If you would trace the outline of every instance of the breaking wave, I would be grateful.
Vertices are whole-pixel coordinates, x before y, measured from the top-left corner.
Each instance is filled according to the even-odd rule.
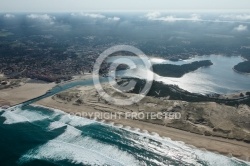
[[[132,165],[200,165],[248,165],[248,163],[221,155],[201,150],[191,146],[185,145],[183,142],[173,141],[169,138],[161,137],[156,133],[150,133],[146,130],[142,131],[139,129],[135,130],[128,126],[118,125],[114,127],[112,123],[107,124],[79,117],[73,117],[59,110],[45,107],[33,106],[20,106],[8,111],[4,111],[0,116],[4,118],[3,125],[10,125],[18,124],[21,128],[23,123],[37,126],[46,132],[45,137],[47,136],[48,140],[42,144],[38,144],[21,154],[17,162],[18,165],[24,165],[36,161],[46,161],[50,163],[61,165],[125,165],[123,166]],[[48,133],[56,133],[59,129],[64,130],[51,140]]]

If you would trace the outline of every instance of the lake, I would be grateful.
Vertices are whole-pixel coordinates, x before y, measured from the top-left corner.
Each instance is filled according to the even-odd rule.
[[[150,58],[151,64],[161,64],[159,63],[169,64],[180,65],[202,60],[211,60],[213,64],[212,66],[199,68],[198,70],[191,72],[186,74],[180,78],[166,77],[162,77],[156,74],[154,76],[155,81],[161,81],[166,84],[172,84],[177,85],[181,88],[190,92],[196,93],[207,94],[213,93],[226,94],[233,93],[241,91],[246,91],[250,90],[250,75],[246,75],[238,73],[233,70],[233,67],[237,64],[243,61],[242,57],[238,56],[234,56],[212,55],[205,55],[203,56],[196,56],[192,58],[186,60],[174,61],[165,60],[160,58]],[[145,69],[142,62],[139,58],[131,56],[127,56],[125,57],[131,60],[138,65],[137,67],[129,70],[116,72],[120,76],[131,76],[141,78],[146,78],[147,72],[152,72]],[[120,57],[118,56],[116,57],[111,57],[106,61],[111,62]]]

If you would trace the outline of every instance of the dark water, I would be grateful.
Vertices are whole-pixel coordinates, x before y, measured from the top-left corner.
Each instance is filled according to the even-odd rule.
[[[171,141],[170,139],[148,134],[130,130],[129,128],[114,127],[83,118],[70,116],[59,110],[54,110],[42,107],[34,106],[20,106],[11,111],[0,111],[0,131],[1,135],[0,148],[0,166],[11,165],[122,165],[126,166],[139,165],[220,165],[240,165],[245,166],[247,163],[234,159],[189,147],[180,142]]]

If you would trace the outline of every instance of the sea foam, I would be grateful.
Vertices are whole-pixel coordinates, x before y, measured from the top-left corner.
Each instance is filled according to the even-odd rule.
[[[45,120],[49,119],[50,124],[45,128],[49,131],[66,126],[67,126],[66,130],[60,135],[54,139],[49,141],[45,144],[37,147],[30,150],[19,159],[20,163],[28,162],[35,159],[50,160],[54,162],[61,161],[66,159],[75,163],[94,165],[139,165],[136,156],[144,159],[144,161],[148,161],[158,165],[162,164],[166,161],[159,162],[161,161],[145,156],[137,156],[139,154],[130,154],[126,151],[124,151],[113,145],[104,143],[82,134],[82,130],[76,128],[95,123],[98,125],[102,125],[110,128],[109,130],[116,132],[116,130],[123,132],[122,136],[124,140],[127,140],[131,143],[125,142],[130,147],[134,147],[137,149],[143,149],[152,153],[157,156],[167,157],[187,164],[196,165],[200,165],[200,161],[204,161],[208,165],[232,165],[239,165],[237,164],[247,165],[248,163],[221,155],[205,151],[186,145],[182,142],[173,141],[169,138],[165,138],[161,137],[157,134],[153,134],[145,131],[142,133],[140,129],[135,130],[127,126],[123,128],[117,127],[113,124],[105,124],[92,120],[87,119],[85,118],[70,116],[59,110],[57,110],[49,116],[48,114],[42,114],[41,112],[29,109],[23,111],[19,106],[12,111],[5,111],[1,116],[7,118],[4,122],[5,124],[9,124],[25,122],[32,122],[38,120]]]
[[[7,111],[6,111],[0,116],[3,117],[7,120],[4,121],[4,124],[9,124],[20,123],[29,121],[26,117],[19,115],[13,112]]]
[[[19,163],[25,163],[32,160],[37,159],[49,160],[55,162],[67,159],[69,161],[76,164],[97,165],[125,165],[123,166],[131,165],[131,166],[135,165],[139,165],[139,162],[131,155],[126,152],[120,150],[116,147],[109,145],[101,143],[89,137],[84,137],[81,135],[81,131],[73,127],[68,125],[67,128],[63,134],[43,145],[33,149],[29,151],[25,154],[19,159]]]

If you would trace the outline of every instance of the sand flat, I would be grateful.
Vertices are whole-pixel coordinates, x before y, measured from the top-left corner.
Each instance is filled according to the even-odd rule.
[[[39,96],[45,94],[45,93],[56,85],[55,83],[25,83],[25,84],[18,87],[14,87],[12,90],[11,88],[0,90],[0,105],[3,104],[15,105],[31,99]]]

